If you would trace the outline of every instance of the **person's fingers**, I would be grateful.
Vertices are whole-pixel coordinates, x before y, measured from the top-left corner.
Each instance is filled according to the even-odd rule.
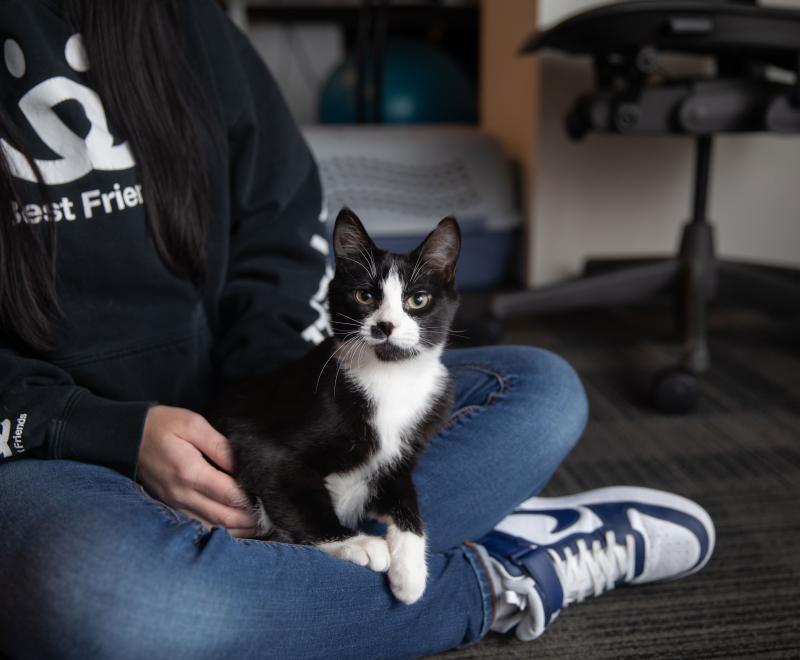
[[[203,518],[197,513],[193,511],[183,507],[177,507],[175,510],[191,518],[198,520],[204,527],[209,528],[213,527],[213,523]]]
[[[192,485],[198,492],[226,506],[238,508],[250,512],[252,508],[250,500],[234,479],[227,474],[207,464],[207,468],[199,470],[198,477]]]
[[[198,414],[193,414],[187,421],[182,436],[186,440],[192,444],[206,456],[223,470],[229,473],[233,473],[235,466],[235,461],[232,449],[227,438],[214,429],[205,418]]]
[[[213,525],[221,525],[230,529],[248,529],[256,526],[256,521],[253,515],[240,509],[223,505],[208,497],[196,491],[186,491],[180,498],[180,506],[189,511],[202,522],[207,522]]]

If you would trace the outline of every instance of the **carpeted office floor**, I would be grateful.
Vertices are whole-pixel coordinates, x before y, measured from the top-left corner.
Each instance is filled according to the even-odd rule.
[[[529,644],[495,634],[475,646],[438,656],[445,660],[535,658],[800,658],[800,321],[782,322],[732,306],[712,310],[712,370],[703,383],[703,399],[695,413],[685,416],[667,416],[648,408],[645,388],[653,367],[670,365],[676,350],[670,332],[668,309],[655,307],[569,314],[510,324],[503,341],[510,343],[528,343],[550,348],[569,358],[584,380],[591,404],[591,420],[579,446],[558,471],[544,494],[557,495],[613,484],[633,484],[673,490],[702,502],[714,518],[718,534],[716,554],[703,572],[681,581],[621,589],[602,598],[567,608],[542,638]]]

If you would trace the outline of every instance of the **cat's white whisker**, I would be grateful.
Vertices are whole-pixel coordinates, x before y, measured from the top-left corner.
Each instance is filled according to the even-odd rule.
[[[422,257],[422,252],[420,252],[417,258],[413,269],[411,274],[410,281],[409,283],[413,283],[413,282],[415,278],[415,274],[419,265],[421,257]]]
[[[354,336],[348,340],[342,348],[344,349],[341,353],[337,358],[337,362],[341,363],[347,361],[349,355],[357,345],[360,340],[359,336]]]
[[[346,336],[344,341],[339,347],[335,349],[325,362],[318,376],[315,387],[315,392],[318,391],[320,379],[327,365],[335,356],[339,352],[346,346],[348,341],[353,341]]]
[[[377,270],[375,264],[374,259],[371,253],[367,252],[367,253],[361,248],[359,248],[359,252],[365,259],[369,264],[372,275],[373,278],[377,279]]]
[[[361,348],[358,355],[358,365],[361,369],[362,359],[364,357],[364,353],[369,345],[365,342],[362,342]]]
[[[345,352],[341,358],[337,359],[338,365],[334,380],[333,389],[333,395],[335,399],[336,386],[339,374],[344,363],[349,363],[350,359],[354,353],[354,351],[358,349],[360,341],[361,341],[359,337],[355,337],[352,341],[350,348]]]
[[[337,318],[332,319],[332,322],[344,324],[345,323],[349,323],[357,325],[361,324],[360,320],[349,317],[345,317],[341,319]],[[345,316],[343,315],[340,314],[340,316]]]
[[[346,329],[351,328],[355,328],[360,329],[362,325],[357,323],[351,322],[347,322],[335,321],[330,324],[333,328],[340,327],[346,330]],[[357,330],[353,332],[357,332]]]
[[[370,270],[362,263],[356,259],[351,258],[351,257],[342,256],[338,258],[340,258],[346,260],[351,261],[361,266],[370,277],[374,277],[373,276]]]
[[[340,312],[338,312],[337,315],[355,322],[359,324],[359,325],[363,325],[363,320],[356,319]]]
[[[430,261],[430,259],[425,259],[419,267],[419,269],[415,268],[409,281],[409,286],[414,283],[416,279],[422,272],[425,267]]]

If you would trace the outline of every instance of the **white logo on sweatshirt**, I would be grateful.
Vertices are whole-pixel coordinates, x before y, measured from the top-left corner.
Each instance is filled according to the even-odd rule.
[[[35,84],[19,101],[19,109],[45,145],[60,157],[55,159],[34,159],[45,183],[52,185],[69,183],[77,180],[94,170],[112,171],[130,169],[135,163],[127,142],[115,146],[101,100],[93,90],[74,80],[60,75]],[[79,135],[59,117],[55,108],[66,101],[75,101],[80,104],[91,126],[85,137]],[[14,39],[7,39],[3,46],[5,65],[11,75],[19,79],[26,75],[27,65],[23,50]],[[71,69],[79,73],[87,72],[89,65],[81,35],[75,33],[66,43],[64,57]],[[35,183],[36,179],[33,169],[21,152],[0,138],[0,144],[15,176]]]
[[[325,307],[327,296],[328,286],[333,276],[333,270],[327,259],[329,252],[328,241],[320,234],[314,233],[311,238],[310,243],[311,247],[326,257],[326,267],[319,283],[318,289],[309,301],[309,305],[318,315],[317,319],[310,325],[302,331],[301,335],[304,340],[316,345],[322,342],[330,333],[328,313]],[[318,219],[323,226],[321,231],[323,235],[328,215],[327,208],[324,204]]]
[[[25,450],[22,440],[23,430],[27,420],[27,413],[22,413],[17,418],[13,436],[11,434],[11,421],[5,418],[0,424],[0,457],[4,458],[8,458],[16,454],[23,453]]]
[[[10,423],[10,419],[4,419],[0,424],[0,456],[4,458],[12,457],[13,453],[9,445]]]

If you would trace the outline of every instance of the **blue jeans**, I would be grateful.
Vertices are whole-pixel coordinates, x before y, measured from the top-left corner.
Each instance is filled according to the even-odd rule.
[[[21,460],[0,466],[0,653],[15,658],[178,660],[274,658],[403,658],[437,652],[479,640],[492,622],[492,592],[479,555],[465,540],[481,537],[521,501],[540,490],[577,441],[585,425],[587,409],[583,388],[573,370],[561,359],[546,351],[524,347],[494,347],[448,351],[445,360],[456,381],[456,403],[447,427],[435,438],[414,474],[429,541],[429,579],[424,597],[411,607],[393,598],[384,575],[334,558],[315,548],[232,538],[222,527],[209,530],[144,494],[134,482],[107,468],[66,461]]]

